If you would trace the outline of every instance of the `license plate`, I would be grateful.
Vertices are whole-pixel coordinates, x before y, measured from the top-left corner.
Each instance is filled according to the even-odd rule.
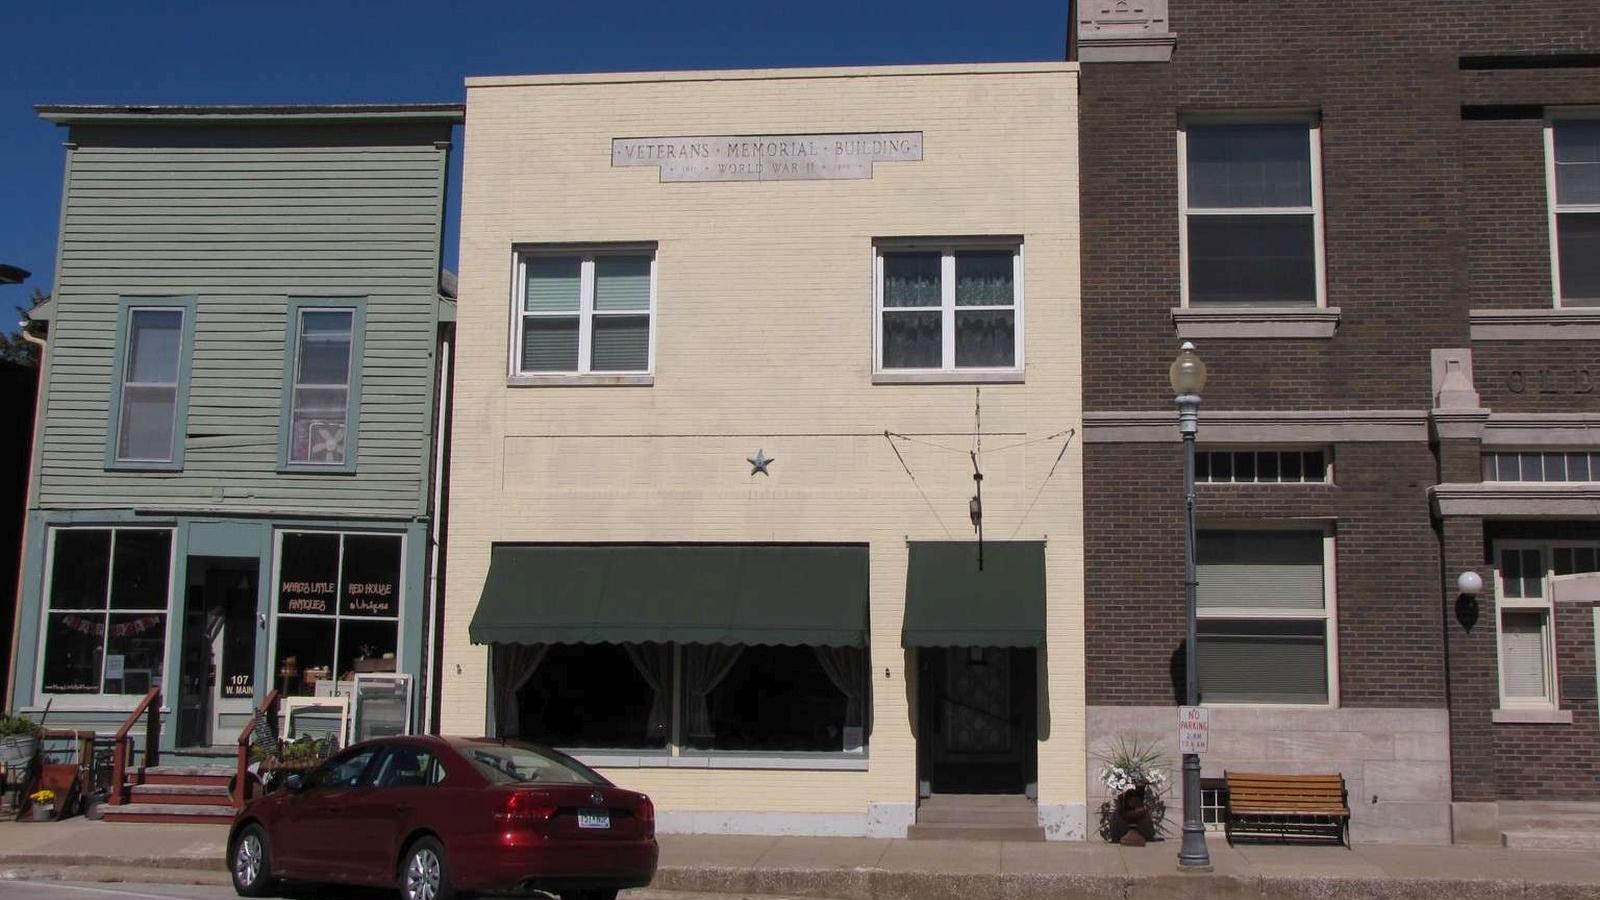
[[[603,810],[581,810],[578,814],[578,826],[582,829],[610,829],[609,811]]]

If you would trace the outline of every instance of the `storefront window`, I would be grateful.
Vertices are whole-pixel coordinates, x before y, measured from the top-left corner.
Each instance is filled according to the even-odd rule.
[[[278,582],[276,676],[278,689],[287,696],[324,696],[346,693],[358,672],[395,672],[398,642],[402,538],[397,535],[344,534],[328,532],[287,532],[282,535]]]
[[[855,647],[645,644],[557,645],[494,644],[492,662],[497,695],[497,726],[502,736],[525,738],[568,749],[659,749],[669,747],[674,737],[684,750],[822,752],[858,751],[865,748],[868,706],[865,649]]]
[[[167,612],[170,593],[172,533],[167,529],[59,529],[52,532],[53,545],[44,634],[44,665],[42,689],[45,694],[142,694],[162,683]]]

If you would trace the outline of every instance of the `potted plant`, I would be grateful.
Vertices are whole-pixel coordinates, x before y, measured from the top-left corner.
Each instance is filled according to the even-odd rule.
[[[21,716],[0,715],[0,761],[9,766],[25,766],[38,754],[40,729],[36,722]]]
[[[1170,785],[1168,770],[1171,765],[1158,741],[1142,741],[1138,738],[1118,737],[1113,745],[1096,757],[1103,763],[1098,776],[1112,798],[1101,805],[1100,835],[1106,840],[1130,846],[1142,846],[1147,841],[1156,839],[1164,830],[1164,796]]]
[[[56,816],[55,802],[57,797],[54,792],[48,789],[43,789],[30,794],[29,798],[32,802],[32,817],[34,821],[53,821]]]

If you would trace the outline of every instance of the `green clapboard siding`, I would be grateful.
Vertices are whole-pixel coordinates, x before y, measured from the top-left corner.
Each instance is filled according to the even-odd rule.
[[[448,126],[423,138],[409,125],[406,140],[327,140],[327,131],[255,129],[220,132],[215,146],[195,146],[191,135],[167,141],[161,128],[76,132],[69,160],[38,497],[45,507],[206,508],[405,518],[422,512],[431,445],[438,253],[442,223],[445,151],[433,142],[450,140]],[[195,296],[197,307],[181,471],[146,472],[106,471],[105,457],[119,310],[125,297]],[[355,474],[279,472],[286,322],[290,300],[364,298],[367,315],[362,354]]]

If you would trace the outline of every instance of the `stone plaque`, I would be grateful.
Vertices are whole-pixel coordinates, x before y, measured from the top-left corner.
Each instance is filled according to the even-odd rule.
[[[628,138],[612,139],[612,166],[658,166],[661,182],[817,180],[830,179],[870,179],[875,161],[921,161],[923,153],[922,132],[887,133],[691,136]]]

